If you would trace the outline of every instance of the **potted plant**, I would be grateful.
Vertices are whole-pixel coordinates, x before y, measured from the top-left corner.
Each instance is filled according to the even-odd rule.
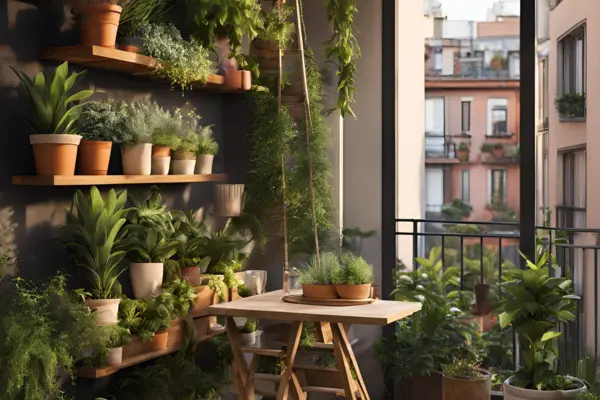
[[[144,25],[150,23],[160,23],[164,18],[166,13],[170,10],[171,6],[167,0],[145,0],[147,1],[132,0],[123,4],[118,32],[118,46],[120,50],[137,53],[143,52],[143,41],[140,35],[140,28]]]
[[[198,136],[199,136],[195,169],[195,174],[212,174],[214,157],[218,152],[219,146],[213,136],[212,125],[203,127]]]
[[[455,221],[462,220],[469,216],[472,210],[472,206],[464,202],[460,199],[454,199],[450,204],[444,204],[442,208],[442,212],[445,217]]]
[[[196,153],[198,150],[199,137],[194,131],[189,131],[181,137],[180,142],[174,150],[172,162],[172,174],[193,175],[195,170],[196,160]]]
[[[579,394],[587,392],[586,386],[582,381],[572,377],[557,375],[555,370],[558,353],[557,339],[561,334],[557,329],[557,325],[576,320],[573,312],[577,306],[576,300],[580,298],[573,294],[572,281],[563,277],[551,277],[548,264],[555,264],[548,254],[545,253],[534,263],[522,255],[526,263],[526,269],[512,271],[513,279],[503,284],[506,295],[498,302],[497,309],[501,328],[511,325],[518,334],[521,356],[526,362],[515,374],[505,381],[504,386],[505,400],[565,399],[574,398]]]
[[[176,252],[178,242],[167,237],[164,232],[158,231],[154,229],[141,226],[134,227],[130,225],[129,229],[135,232],[136,237],[132,242],[130,249],[130,258],[131,262],[129,268],[133,291],[135,298],[148,298],[154,294],[160,287],[163,281],[164,266],[164,262],[173,256]]]
[[[170,296],[166,297],[160,295],[147,301],[147,306],[145,310],[141,315],[141,321],[137,332],[143,342],[149,342],[146,350],[151,351],[163,350],[167,347],[168,341],[168,329],[171,325],[173,309],[173,303]]]
[[[164,285],[163,284],[164,293],[168,293],[172,295],[173,299],[173,312],[172,319],[184,319],[193,307],[195,303],[196,294],[193,286],[189,282],[184,279],[176,279]]]
[[[228,217],[239,216],[242,214],[244,191],[244,184],[216,184],[213,189],[213,200],[214,214],[221,216],[230,216]]]
[[[177,121],[172,117],[171,113],[160,108],[156,113],[157,122],[152,133],[152,175],[168,175],[171,159],[171,150],[177,148],[182,140],[177,135],[178,130]]]
[[[75,5],[75,9],[81,17],[81,44],[89,46],[99,46],[111,48],[115,48],[116,39],[122,8],[119,4],[122,0],[72,0]]]
[[[498,159],[499,158],[503,158],[504,156],[504,146],[500,143],[495,143],[493,146],[492,153],[493,157]]]
[[[37,175],[74,175],[77,156],[77,149],[82,137],[77,135],[73,127],[80,115],[83,107],[83,103],[75,104],[88,98],[93,94],[93,90],[84,90],[73,93],[73,86],[85,71],[68,75],[68,62],[64,63],[57,67],[51,79],[47,79],[40,71],[32,81],[25,73],[14,68],[10,67],[17,76],[25,89],[29,114],[26,119],[33,133],[29,136],[33,150]]]
[[[566,118],[580,118],[585,117],[586,105],[586,95],[583,93],[567,93],[555,99],[555,105],[561,117]]]
[[[483,370],[479,368],[478,360],[474,355],[470,355],[455,357],[451,364],[445,365],[443,369],[442,379],[443,395],[443,400],[475,400],[490,399],[491,384],[489,372]]]
[[[83,138],[79,146],[76,172],[81,175],[107,175],[112,146],[112,143],[117,135],[125,115],[122,107],[111,99],[105,101],[92,101],[85,103],[82,113],[76,124],[78,132],[81,134]]]
[[[467,144],[465,143],[460,143],[460,144],[457,150],[457,157],[460,162],[468,162],[469,160],[469,148]]]
[[[248,318],[243,328],[240,333],[240,340],[242,345],[249,346],[254,345],[256,341],[256,334],[258,322],[255,318]]]
[[[282,4],[281,8],[275,6],[268,12],[261,10],[262,17],[264,21],[263,26],[259,29],[256,37],[253,42],[254,48],[258,50],[257,54],[261,55],[261,50],[273,50],[286,49],[292,40],[292,36],[295,31],[295,24],[287,21],[294,16],[294,6]]]
[[[118,366],[122,363],[123,357],[123,346],[129,344],[131,341],[131,335],[129,330],[119,325],[109,325],[111,326],[101,327],[107,331],[108,339],[106,345],[96,357],[99,358],[98,365]]]
[[[98,325],[116,324],[121,292],[121,286],[117,278],[124,272],[123,260],[127,252],[122,248],[127,231],[123,227],[126,221],[124,207],[127,197],[126,191],[116,193],[112,188],[107,194],[105,201],[96,187],[91,187],[89,198],[78,189],[73,200],[74,210],[67,211],[67,224],[66,229],[68,240],[65,246],[77,266],[87,270],[92,287],[90,299],[86,299],[86,304],[98,314]]]
[[[337,256],[333,253],[327,253],[320,254],[320,260],[313,256],[312,261],[300,270],[300,282],[302,286],[303,296],[312,298],[327,299],[334,299],[338,298],[336,290],[332,282],[334,277],[338,272],[340,268],[340,264]]]
[[[341,268],[338,268],[332,278],[332,282],[339,297],[343,299],[366,299],[371,297],[371,290],[373,279],[373,271],[372,266],[365,261],[362,257],[348,253],[341,254],[340,261]]]
[[[152,162],[151,160],[152,152],[152,134],[155,128],[155,116],[161,112],[161,108],[154,102],[134,102],[130,103],[123,103],[125,117],[115,141],[121,144],[121,154],[123,170],[123,175],[150,175]]]

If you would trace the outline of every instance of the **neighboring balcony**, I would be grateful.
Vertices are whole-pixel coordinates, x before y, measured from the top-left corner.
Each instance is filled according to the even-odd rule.
[[[469,146],[470,136],[466,135],[446,135],[426,132],[425,137],[425,148],[426,164],[454,164],[462,162],[469,162]]]
[[[481,147],[481,155],[480,162],[486,164],[518,164],[520,161],[519,145],[512,143],[504,143],[491,140],[487,140]]]

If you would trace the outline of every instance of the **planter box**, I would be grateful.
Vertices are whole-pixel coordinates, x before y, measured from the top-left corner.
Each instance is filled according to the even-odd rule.
[[[123,358],[125,359],[137,356],[154,351],[152,348],[152,340],[145,342],[142,341],[140,337],[136,335],[132,335],[131,343],[123,346]],[[168,329],[167,348],[178,346],[181,342],[182,338],[183,326],[184,320],[177,320],[172,322],[171,325]]]
[[[395,397],[404,400],[442,400],[442,375],[436,373],[429,376],[395,380]]]

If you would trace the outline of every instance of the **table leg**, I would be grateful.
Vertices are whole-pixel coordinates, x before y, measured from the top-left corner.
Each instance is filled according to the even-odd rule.
[[[294,322],[290,328],[290,332],[287,344],[286,363],[286,369],[281,377],[277,396],[277,400],[287,400],[289,392],[290,379],[292,378],[294,361],[297,353],[303,326],[302,322]]]
[[[347,400],[356,400],[356,396],[354,390],[354,384],[350,366],[344,347],[343,339],[341,339],[340,328],[337,324],[332,324],[332,329],[334,350],[334,354],[336,361],[336,366],[342,377],[346,399]]]
[[[241,400],[254,400],[254,390],[250,394],[246,389],[248,374],[248,367],[243,352],[241,351],[242,346],[238,330],[234,320],[232,317],[228,317],[226,323],[227,331],[233,356],[232,366],[233,364],[234,379],[238,393],[238,398]]]
[[[354,354],[349,340],[347,336],[347,332],[345,328],[342,324],[335,324],[336,326],[332,328],[339,333],[339,337],[346,356],[350,360],[350,365],[354,368],[360,388],[364,396],[363,400],[370,400],[367,389]]]

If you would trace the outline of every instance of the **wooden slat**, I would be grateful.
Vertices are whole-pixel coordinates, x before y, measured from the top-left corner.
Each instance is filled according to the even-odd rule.
[[[241,352],[247,353],[265,356],[276,357],[284,357],[287,353],[283,350],[272,349],[248,347],[243,347]]]
[[[12,181],[13,185],[35,186],[80,186],[105,185],[153,184],[172,183],[189,183],[212,182],[224,181],[228,178],[226,174],[205,174],[203,175],[95,175],[51,176],[29,175],[13,176]]]
[[[304,385],[303,390],[307,392],[321,393],[335,395],[344,395],[344,390],[340,388],[331,388],[323,387],[309,386],[305,386]]]
[[[281,377],[280,375],[269,374],[261,373],[255,373],[254,375],[254,379],[258,381],[262,381],[279,382]]]

